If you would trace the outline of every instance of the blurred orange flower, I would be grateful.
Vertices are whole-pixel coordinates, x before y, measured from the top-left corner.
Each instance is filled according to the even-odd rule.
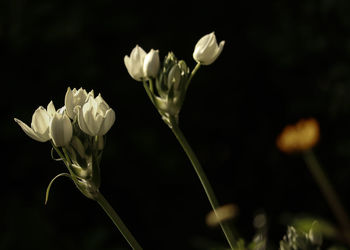
[[[217,208],[215,212],[213,211],[209,212],[206,217],[206,224],[211,227],[217,226],[218,225],[222,222],[232,219],[237,216],[238,212],[238,206],[237,206],[233,204],[227,204]]]
[[[313,118],[307,119],[302,119],[295,124],[286,126],[277,138],[276,143],[279,150],[286,153],[292,153],[296,152],[305,151],[312,148],[319,140],[320,131],[319,126],[317,120]]]

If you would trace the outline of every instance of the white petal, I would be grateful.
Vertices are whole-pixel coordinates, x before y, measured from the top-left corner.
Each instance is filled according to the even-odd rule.
[[[219,46],[217,46],[213,52],[212,51],[211,57],[206,60],[205,64],[203,62],[203,65],[210,65],[211,64],[218,58],[222,51],[225,43],[225,41],[221,41]]]
[[[65,104],[67,113],[69,117],[73,119],[74,115],[74,111],[73,113],[74,108],[73,101],[73,93],[69,86],[68,88],[65,96]],[[74,88],[73,91],[75,90]]]
[[[42,137],[34,132],[34,130],[20,120],[15,118],[14,120],[15,120],[22,129],[29,137],[33,139],[41,142],[45,142],[51,138],[46,138]]]
[[[131,61],[129,56],[125,55],[124,59],[124,63],[126,67],[129,74],[131,75]]]
[[[46,110],[42,107],[39,107],[34,113],[32,117],[32,121],[31,126],[35,133],[41,135],[39,136],[48,137],[49,130],[50,117]]]
[[[55,113],[56,112],[55,107],[52,101],[51,100],[47,107],[47,112],[50,117],[53,117]]]
[[[142,48],[137,45],[136,45],[134,49],[131,52],[130,57],[126,56],[124,58],[124,62],[129,74],[133,78],[138,81],[141,81],[144,76],[143,70],[143,66],[144,60],[146,53]]]
[[[66,112],[66,107],[64,106],[57,110],[57,113],[62,114],[64,114],[65,110]]]
[[[159,51],[157,50],[151,49],[149,53],[145,56],[143,66],[143,72],[145,76],[146,77],[150,77],[154,78],[157,76],[160,66]]]
[[[82,110],[81,106],[77,106],[75,109],[75,111],[77,114],[78,120],[78,124],[81,130],[87,134],[91,135],[91,133],[88,128],[86,124],[84,119]]]
[[[82,109],[83,117],[85,123],[88,129],[90,135],[94,136],[97,135],[97,134],[100,129],[102,121],[102,117],[101,115],[97,113],[97,104],[94,98],[90,97],[88,102],[84,105]]]
[[[101,129],[102,125],[104,121],[104,116],[102,114],[98,114],[93,117],[93,119],[94,119],[92,123],[88,123],[87,126],[88,124],[89,129],[92,133],[94,136],[99,134],[99,132]]]
[[[95,136],[98,132],[100,128],[99,124],[97,123],[96,118],[93,113],[92,108],[86,111],[83,111],[83,118],[87,128],[88,128],[88,134],[92,136]],[[102,121],[99,122],[102,123]]]
[[[115,113],[113,109],[109,109],[106,113],[104,120],[101,126],[101,128],[98,135],[102,135],[106,134],[114,123],[115,121]]]
[[[98,108],[97,112],[102,114],[104,115],[107,111],[109,108],[109,106],[105,101],[100,94],[95,98],[95,101],[97,105],[97,110]]]
[[[88,95],[92,95],[93,97],[93,91],[92,91],[88,94],[86,90],[82,88],[81,88],[75,93],[74,97],[73,102],[74,100],[74,106],[78,105],[82,106],[87,100]]]
[[[196,46],[197,52],[199,55],[204,54],[208,47],[209,47],[213,45],[216,41],[215,35],[213,31],[212,33],[206,35],[201,38],[198,42]]]
[[[50,134],[53,141],[56,146],[63,146],[67,145],[70,141],[72,137],[73,130],[72,127],[71,122],[67,115],[65,114],[56,113],[53,118],[50,125]]]
[[[87,102],[90,96],[94,98],[94,90],[91,90],[87,95],[85,100],[85,104]]]

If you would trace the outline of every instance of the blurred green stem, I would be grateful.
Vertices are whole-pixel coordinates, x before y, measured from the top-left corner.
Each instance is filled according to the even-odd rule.
[[[220,221],[219,217],[217,213],[217,208],[219,208],[219,204],[217,200],[213,190],[203,169],[202,169],[201,165],[199,161],[186,139],[178,125],[179,124],[173,118],[171,122],[172,126],[171,129],[174,134],[185,152],[190,160],[199,179],[204,189],[213,210],[217,217],[220,224],[222,230],[231,248],[234,249],[234,238],[231,230],[225,222]]]
[[[349,218],[344,208],[341,203],[339,198],[319,163],[315,155],[312,150],[309,150],[304,152],[303,156],[307,166],[318,185],[333,213],[343,230],[344,236],[349,245],[350,243],[350,227]]]
[[[96,200],[98,203],[103,209],[107,214],[122,234],[132,248],[136,250],[142,250],[142,248],[128,229],[116,212],[109,203],[100,192],[98,192]]]

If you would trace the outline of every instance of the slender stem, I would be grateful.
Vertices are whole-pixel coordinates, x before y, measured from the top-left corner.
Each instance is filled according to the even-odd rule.
[[[213,210],[217,217],[220,218],[217,213],[217,209],[219,205],[213,190],[205,173],[201,166],[199,161],[186,139],[176,122],[172,122],[172,128],[171,126],[172,131],[181,145],[183,149],[187,155],[192,164],[197,175],[202,185],[210,203]],[[234,240],[232,232],[226,223],[219,220],[220,225],[223,232],[231,248],[234,249]]]
[[[142,248],[128,229],[116,212],[102,194],[98,192],[96,200],[116,226],[124,237],[131,247],[136,250],[142,250]]]
[[[145,82],[144,80],[143,85],[149,98],[154,105],[155,105],[153,98],[152,92],[151,91],[149,87],[149,85],[148,87],[146,80]]]
[[[349,244],[350,242],[350,225],[349,218],[343,206],[342,205],[338,196],[324,172],[312,150],[309,150],[304,152],[303,156],[306,163],[313,177],[317,183],[327,202],[339,223],[344,231],[344,236]]]
[[[186,91],[193,77],[196,73],[200,67],[201,65],[202,64],[198,63],[197,64],[194,69],[193,69],[187,82],[185,87]]]

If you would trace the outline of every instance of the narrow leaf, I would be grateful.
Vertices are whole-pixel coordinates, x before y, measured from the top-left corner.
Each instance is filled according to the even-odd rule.
[[[49,184],[46,190],[45,201],[45,206],[47,203],[48,199],[51,186],[55,180],[59,177],[63,176],[68,177],[71,179],[73,178],[67,173],[62,173],[60,174],[59,174],[52,179]]]

